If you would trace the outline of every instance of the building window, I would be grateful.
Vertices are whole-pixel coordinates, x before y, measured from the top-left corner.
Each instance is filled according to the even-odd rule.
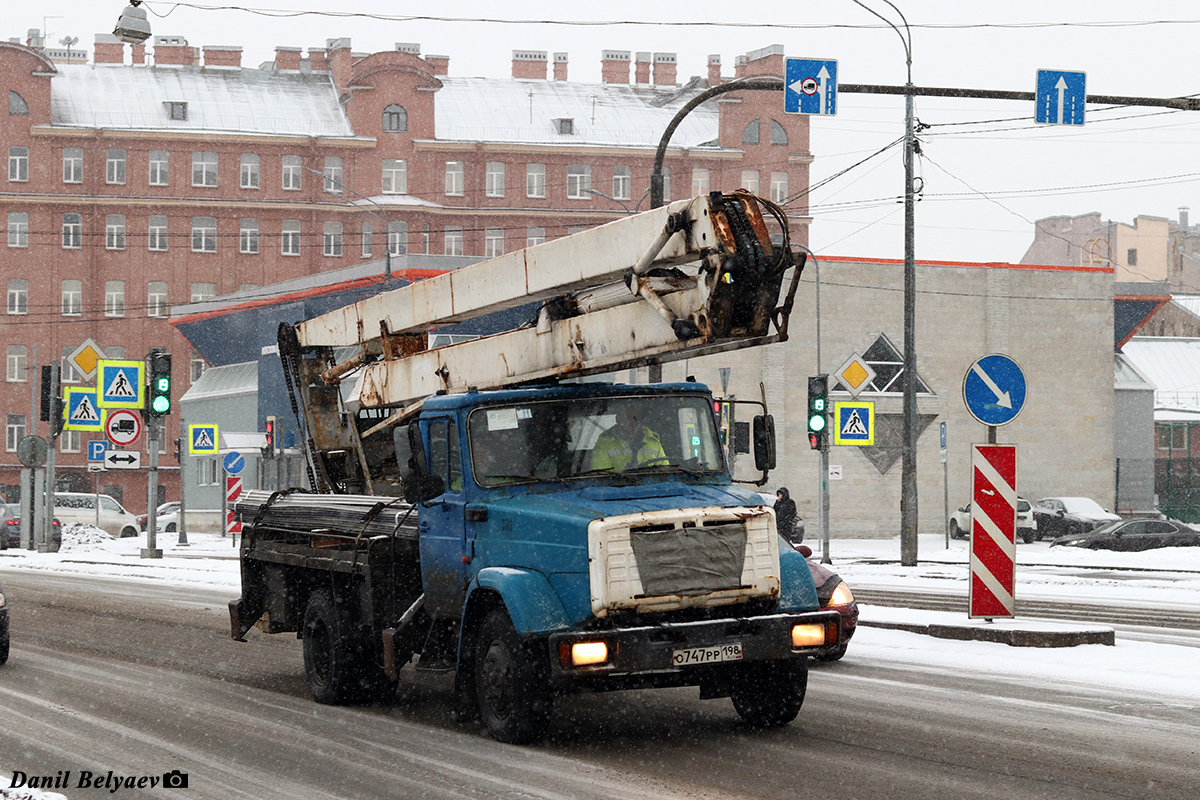
[[[343,249],[343,232],[342,223],[338,222],[325,222],[323,235],[324,255],[328,257],[341,257]]]
[[[217,178],[218,154],[214,152],[194,152],[192,156],[192,186],[197,187],[217,187]]]
[[[186,121],[188,118],[188,103],[183,101],[166,101],[164,103],[169,119],[173,121]]]
[[[669,167],[664,166],[662,169],[662,177],[663,201],[666,202],[671,199],[671,182],[670,184],[671,175]]]
[[[902,394],[903,357],[885,335],[880,335],[876,340],[863,354],[862,358],[875,372],[877,376],[862,390],[866,392],[898,395]],[[930,390],[924,382],[917,376],[916,381],[918,393],[930,394]]]
[[[121,250],[125,249],[126,222],[124,215],[116,214],[106,214],[105,237],[105,245],[107,250]]]
[[[1157,427],[1158,444],[1158,448],[1162,450],[1175,450],[1182,451],[1187,449],[1186,442],[1187,425],[1162,425]]]
[[[191,250],[195,252],[203,252],[216,253],[216,246],[217,224],[215,218],[209,217],[192,217]]]
[[[196,282],[191,284],[190,291],[190,302],[195,303],[212,301],[216,296],[216,284],[209,282]]]
[[[692,173],[692,196],[706,195],[710,192],[711,182],[711,171],[706,168],[693,168]]]
[[[388,222],[387,233],[387,243],[388,251],[393,255],[399,255],[407,253],[407,240],[408,232],[407,223],[403,221]]]
[[[198,458],[197,463],[198,469],[197,486],[204,486],[217,485],[218,479],[217,458]]]
[[[125,184],[126,180],[126,151],[123,149],[106,149],[106,183],[111,184]]]
[[[62,236],[61,243],[63,249],[80,249],[82,245],[82,219],[81,214],[75,213],[62,214]]]
[[[260,160],[258,154],[242,154],[240,162],[240,186],[244,189],[260,189]]]
[[[1127,266],[1132,267],[1137,266],[1137,248],[1132,248],[1127,250],[1127,260],[1126,262]]]
[[[788,172],[771,172],[770,200],[778,204],[782,204],[786,202],[788,198]]]
[[[9,452],[16,452],[18,443],[26,436],[26,419],[24,414],[6,414],[6,450]]]
[[[422,240],[422,248],[421,252],[429,255],[430,251],[431,232],[429,223],[424,223],[421,236]]]
[[[165,150],[151,150],[149,153],[149,172],[148,181],[150,186],[167,186],[169,175],[169,152]]]
[[[301,181],[302,165],[300,156],[288,155],[282,156],[282,189],[297,191],[301,189]]]
[[[407,184],[406,161],[402,159],[383,159],[382,166],[382,194],[407,194]]]
[[[125,282],[122,280],[105,281],[105,304],[104,315],[107,317],[125,317]]]
[[[537,245],[542,244],[546,241],[545,234],[545,228],[541,227],[529,227],[526,232],[526,247],[531,247]]]
[[[447,226],[444,231],[444,254],[449,255],[458,256],[463,255],[464,251],[463,236],[463,228],[459,226]]]
[[[372,254],[373,223],[369,220],[362,221],[361,232],[361,254],[363,258],[370,258]]]
[[[407,117],[406,110],[400,105],[392,104],[385,108],[382,115],[382,130],[386,132],[405,132],[407,129]]]
[[[243,218],[240,223],[239,240],[239,252],[243,254],[257,254],[259,251],[259,229],[258,220],[254,218]]]
[[[200,379],[207,367],[206,361],[194,350],[191,353],[189,361],[189,372],[190,380],[193,384]]]
[[[450,161],[446,163],[445,176],[445,194],[448,196],[462,196],[464,193],[464,163],[461,161]]]
[[[326,157],[324,160],[324,191],[335,194],[341,194],[343,189],[343,159],[340,157]]]
[[[168,250],[168,217],[165,215],[150,215],[148,223],[148,249],[152,251],[161,252]]]
[[[164,281],[150,281],[147,285],[147,317],[158,318],[167,317],[169,313],[168,298],[168,284]]]
[[[27,182],[29,179],[28,173],[29,167],[29,152],[28,147],[22,146],[9,146],[9,182]]]
[[[28,115],[28,107],[26,102],[20,94],[13,90],[9,91],[9,111],[10,115]]]
[[[591,179],[591,170],[590,165],[573,164],[568,166],[567,179],[567,199],[590,199]]]
[[[780,122],[772,119],[771,126],[770,144],[775,145],[788,145],[788,136],[786,130]]]
[[[83,152],[82,148],[76,148],[72,147],[63,149],[63,183],[69,184],[78,183],[82,183],[82,178]]]
[[[485,195],[489,197],[504,197],[505,193],[505,162],[486,162],[486,176]]]
[[[8,248],[27,248],[29,244],[29,225],[27,212],[9,212],[8,217],[7,238]]]
[[[6,349],[7,357],[6,378],[7,382],[25,382],[27,374],[27,349],[25,345],[8,345]]]
[[[746,125],[743,132],[742,140],[742,144],[749,145],[758,145],[760,142],[760,121],[757,118]]]
[[[76,368],[71,359],[71,356],[76,348],[75,345],[66,345],[61,347],[61,355],[60,362],[61,366],[60,375],[61,382],[67,384],[77,384],[82,383],[83,379],[82,373]]]
[[[759,170],[742,170],[741,175],[741,187],[752,193],[757,194],[759,190]]]
[[[80,452],[81,432],[76,430],[65,430],[60,433],[59,440],[60,453],[76,453]]]
[[[631,200],[631,168],[627,166],[615,166],[613,169],[613,178],[612,195],[615,200]]]
[[[78,316],[82,314],[82,280],[67,279],[62,281],[61,294],[61,312],[63,316]]]
[[[545,198],[546,194],[546,168],[544,163],[532,163],[527,165],[527,197],[532,198]]]
[[[28,313],[28,279],[10,278],[7,283],[7,314],[12,315],[23,315]]]
[[[484,257],[493,258],[504,254],[504,240],[505,236],[503,228],[485,228],[485,240]]]
[[[281,254],[288,256],[300,256],[300,221],[296,220],[284,220],[282,224]]]

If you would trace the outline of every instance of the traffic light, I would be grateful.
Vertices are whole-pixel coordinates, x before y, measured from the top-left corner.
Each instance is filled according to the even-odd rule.
[[[55,439],[61,434],[65,420],[61,392],[61,376],[56,366],[47,365],[41,367],[40,400],[40,420],[48,422],[50,429],[50,438]]]
[[[174,450],[174,457],[177,463],[181,463],[181,438],[176,438],[173,440]]]
[[[263,448],[263,458],[274,458],[276,451],[276,416],[267,416],[265,420],[265,444]]]
[[[808,434],[811,448],[819,450],[827,449],[828,443],[828,374],[808,377]]]
[[[171,386],[172,382],[171,371],[171,354],[161,350],[152,350],[149,359],[150,391],[148,401],[148,408],[151,416],[165,416],[171,412]]]

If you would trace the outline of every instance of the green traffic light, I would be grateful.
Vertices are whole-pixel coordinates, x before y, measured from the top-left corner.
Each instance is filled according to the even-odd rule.
[[[170,398],[162,396],[157,396],[152,399],[152,409],[155,413],[162,414],[166,414],[170,409]]]
[[[820,432],[824,430],[826,426],[826,417],[822,414],[814,414],[810,416],[808,425],[810,430],[814,432]]]
[[[170,388],[170,378],[165,376],[161,376],[156,379],[156,392],[163,393],[169,392]]]

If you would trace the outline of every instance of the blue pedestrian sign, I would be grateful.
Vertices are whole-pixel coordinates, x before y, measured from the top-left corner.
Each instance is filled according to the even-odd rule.
[[[233,452],[225,455],[223,460],[223,464],[225,472],[230,475],[237,475],[241,473],[245,465],[245,460],[241,453]]]
[[[833,433],[833,445],[848,445],[869,446],[875,444],[874,403],[870,402],[834,402]]]
[[[785,58],[784,100],[784,113],[814,115],[836,115],[837,97],[837,60]]]
[[[107,449],[107,440],[102,439],[100,440],[88,440],[87,462],[103,462]]]
[[[1086,72],[1079,72],[1041,69],[1037,71],[1035,121],[1040,124],[1049,124],[1082,126],[1084,122],[1084,111],[1086,99]]]
[[[64,387],[64,430],[82,431],[96,433],[103,433],[106,411],[97,405],[97,394],[95,388],[73,387]]]
[[[980,423],[990,426],[1004,425],[1012,421],[1022,410],[1026,397],[1026,382],[1024,374],[1017,362],[1005,355],[993,354],[979,359],[970,366],[965,375],[963,385],[963,397],[968,411]]]
[[[189,425],[188,452],[191,455],[216,455],[218,451],[218,425]]]
[[[121,360],[102,360],[98,362],[97,395],[97,405],[102,408],[139,410],[143,408],[145,399],[145,362]]]

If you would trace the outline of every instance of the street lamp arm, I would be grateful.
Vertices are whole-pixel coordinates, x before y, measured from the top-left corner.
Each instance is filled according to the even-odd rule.
[[[905,50],[909,81],[911,83],[912,50],[911,45],[911,30],[904,15],[896,5],[888,0],[880,0],[894,10],[901,19],[908,36],[905,40],[905,34],[901,33],[897,26],[873,9],[866,5],[860,0],[852,0],[858,5],[891,27],[900,37]]]

